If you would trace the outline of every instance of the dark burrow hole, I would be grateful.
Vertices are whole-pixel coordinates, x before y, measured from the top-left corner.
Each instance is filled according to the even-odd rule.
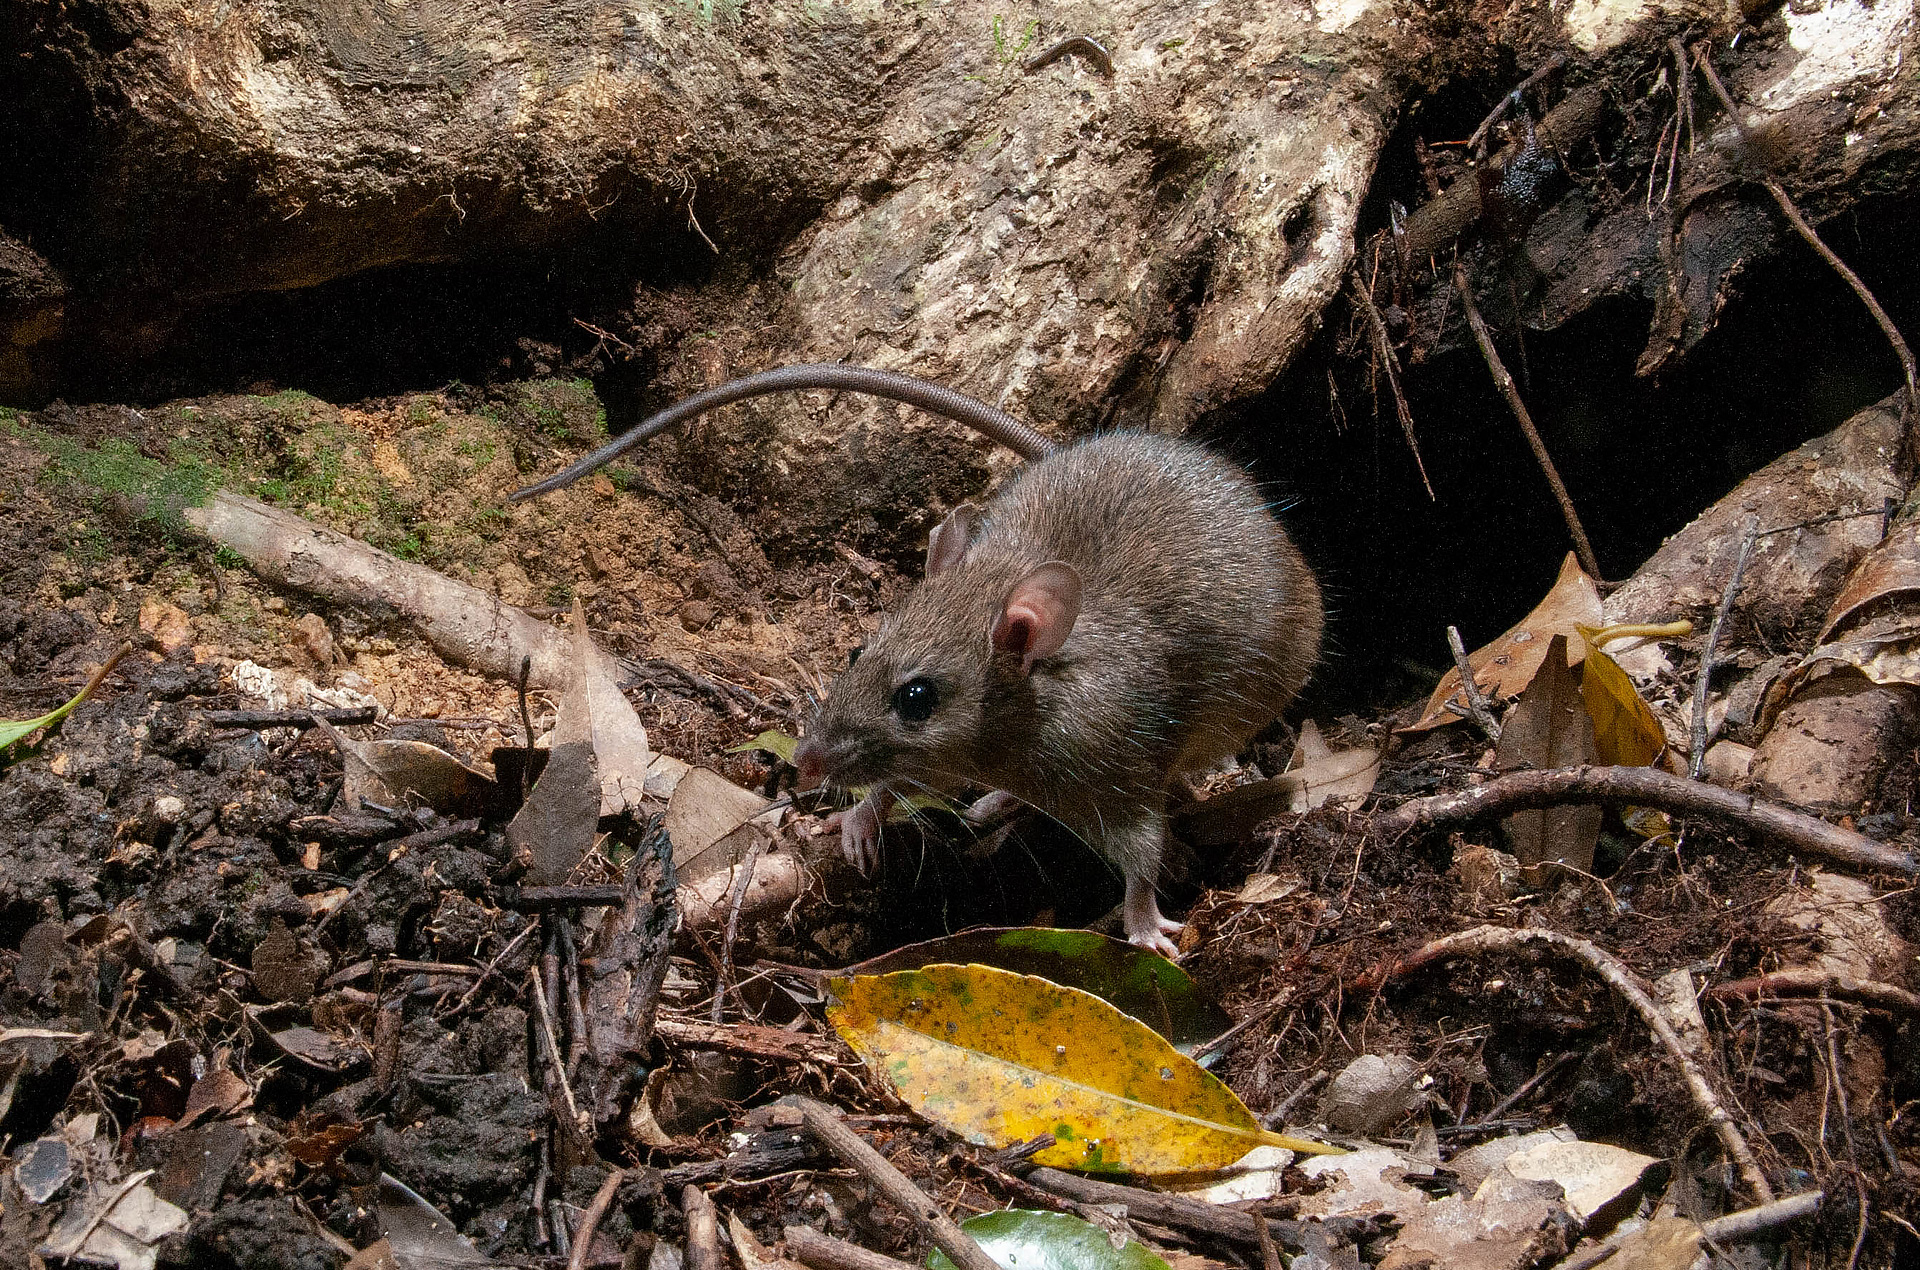
[[[1488,641],[1526,613],[1548,590],[1572,541],[1545,479],[1475,345],[1455,341],[1403,377],[1434,499],[1429,500],[1403,438],[1384,376],[1374,397],[1364,341],[1344,360],[1337,352],[1350,317],[1343,303],[1329,312],[1327,326],[1278,383],[1247,411],[1229,445],[1268,484],[1287,525],[1321,575],[1329,606],[1327,656],[1297,713],[1367,713],[1428,691],[1449,662],[1444,627],[1458,624],[1469,648]],[[1779,255],[1748,267],[1713,332],[1658,380],[1636,378],[1633,367],[1646,340],[1650,308],[1639,300],[1606,301],[1555,332],[1525,331],[1525,400],[1570,492],[1608,579],[1624,580],[1667,538],[1765,463],[1898,389],[1901,372],[1889,344],[1850,288],[1796,238]],[[1863,278],[1904,331],[1920,330],[1920,260],[1910,248],[1914,200],[1866,205],[1823,226],[1823,237]],[[1519,376],[1521,340],[1511,328],[1495,332],[1504,359]]]

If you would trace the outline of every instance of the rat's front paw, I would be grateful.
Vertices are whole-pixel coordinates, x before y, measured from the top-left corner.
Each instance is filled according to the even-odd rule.
[[[848,862],[864,875],[870,873],[878,858],[882,815],[875,805],[875,798],[870,796],[840,816],[843,853]]]
[[[962,819],[970,825],[977,827],[988,825],[1011,816],[1023,807],[1021,800],[1005,790],[996,790],[975,801],[962,812]]]

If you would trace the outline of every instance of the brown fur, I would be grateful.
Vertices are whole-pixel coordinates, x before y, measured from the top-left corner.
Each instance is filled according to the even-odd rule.
[[[916,587],[840,680],[808,731],[807,749],[836,784],[889,783],[904,794],[914,781],[946,789],[971,783],[1003,789],[1058,818],[1120,868],[1131,884],[1154,882],[1165,832],[1165,789],[1171,775],[1204,769],[1237,751],[1297,695],[1319,653],[1323,609],[1315,578],[1244,472],[1194,442],[1151,434],[1108,434],[1057,451],[1027,466],[994,500],[963,559]],[[1019,656],[993,650],[988,634],[1011,588],[1034,567],[1052,559],[1072,564],[1083,582],[1081,611],[1064,646],[1022,675]],[[941,703],[925,722],[905,723],[890,707],[894,689],[917,676],[934,680]]]

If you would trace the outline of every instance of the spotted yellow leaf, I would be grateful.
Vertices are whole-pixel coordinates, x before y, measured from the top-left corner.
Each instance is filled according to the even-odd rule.
[[[978,1144],[1000,1148],[1051,1133],[1056,1143],[1033,1157],[1040,1164],[1094,1171],[1120,1171],[1150,1174],[1223,1168],[1261,1144],[1323,1154],[1335,1149],[1264,1130],[1234,1093],[1148,1027],[1089,993],[987,966],[934,965],[882,975],[833,979],[829,1019],[866,1064],[890,1078],[904,1100],[928,1117]]]

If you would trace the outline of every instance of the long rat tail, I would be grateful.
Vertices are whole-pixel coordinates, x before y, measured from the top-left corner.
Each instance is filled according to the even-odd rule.
[[[612,441],[551,476],[508,495],[511,502],[523,501],[570,485],[650,437],[724,404],[780,392],[817,389],[848,390],[898,401],[969,425],[990,439],[1030,459],[1046,454],[1054,447],[1046,437],[1006,413],[966,394],[903,373],[836,363],[812,363],[787,366],[736,379],[691,396],[655,414]]]

